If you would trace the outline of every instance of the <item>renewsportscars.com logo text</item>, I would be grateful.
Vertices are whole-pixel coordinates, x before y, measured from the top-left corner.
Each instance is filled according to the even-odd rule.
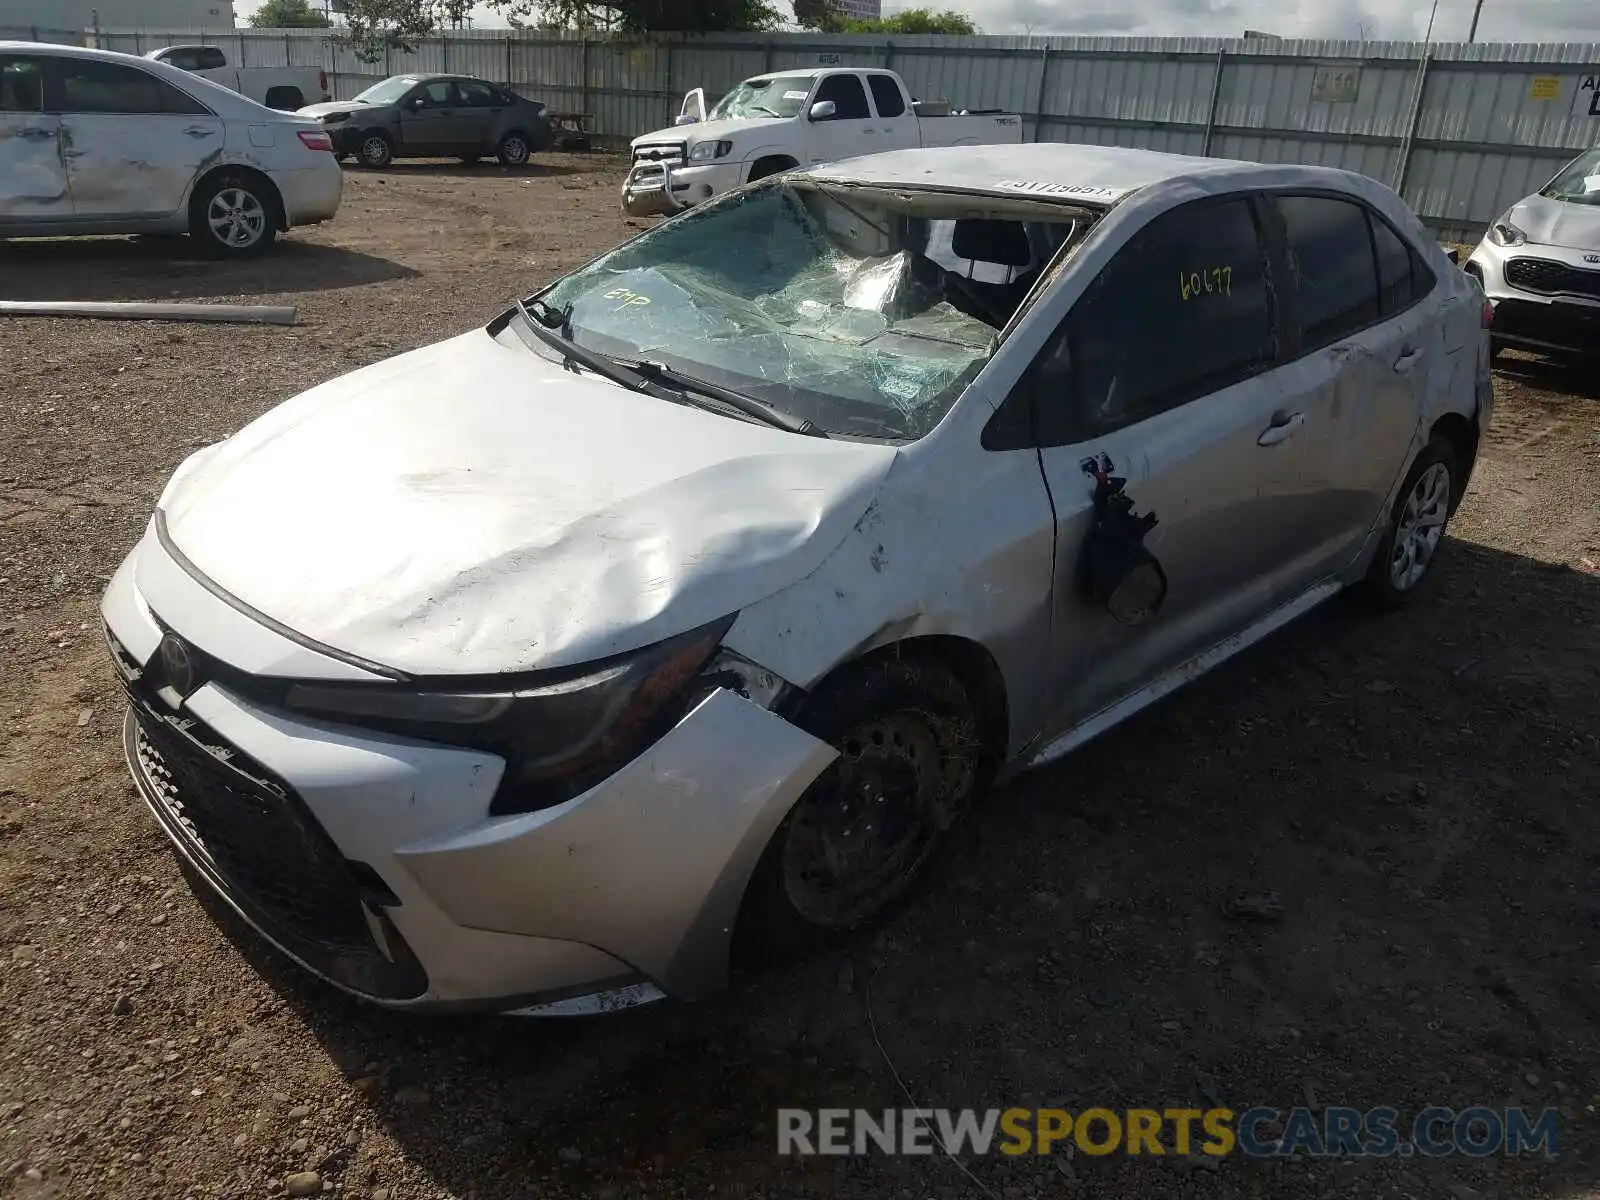
[[[1228,1109],[1039,1109],[778,1110],[778,1151],[780,1155],[922,1155],[940,1150],[953,1154],[1048,1154],[1071,1147],[1084,1154],[1247,1156],[1374,1157],[1508,1156],[1556,1153],[1559,1110],[1428,1107],[1405,1123],[1397,1109],[1382,1107],[1364,1110],[1332,1106],[1319,1110],[1258,1107],[1239,1112]]]

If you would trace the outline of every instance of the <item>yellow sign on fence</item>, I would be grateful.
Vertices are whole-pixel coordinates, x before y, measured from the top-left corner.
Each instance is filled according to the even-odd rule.
[[[1546,101],[1556,99],[1560,93],[1560,77],[1554,76],[1536,76],[1531,79],[1529,92],[1530,98],[1534,100]]]

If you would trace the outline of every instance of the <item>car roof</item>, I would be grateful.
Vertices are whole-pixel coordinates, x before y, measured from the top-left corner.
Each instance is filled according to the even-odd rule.
[[[135,61],[145,63],[149,61],[139,56],[69,44],[10,40],[0,40],[0,53],[37,54],[41,53],[55,55],[97,59],[116,62]]]
[[[148,57],[67,44],[10,40],[0,40],[0,54],[39,55],[95,60],[133,65],[148,72],[154,72],[173,85],[202,101],[218,115],[228,119],[245,119],[271,123],[315,124],[308,118],[299,118],[293,113],[270,109],[240,94],[207,79]]]
[[[949,189],[1093,203],[1113,203],[1132,193],[1163,183],[1202,182],[1207,193],[1278,184],[1318,185],[1363,192],[1367,189],[1351,182],[1363,178],[1334,168],[1267,164],[1175,154],[1133,148],[1063,143],[1025,143],[1012,145],[974,146],[894,151],[837,162],[807,172],[808,177],[859,184],[920,185]]]

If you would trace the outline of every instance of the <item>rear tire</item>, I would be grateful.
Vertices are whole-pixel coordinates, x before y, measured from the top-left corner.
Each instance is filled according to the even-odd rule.
[[[1435,435],[1413,462],[1393,506],[1388,525],[1361,588],[1366,599],[1380,610],[1394,610],[1409,602],[1429,578],[1449,520],[1461,498],[1466,479],[1456,449],[1445,437]]]
[[[840,750],[840,755],[802,796],[777,829],[751,877],[735,933],[735,958],[745,962],[768,962],[811,952],[850,932],[874,923],[910,889],[951,824],[977,789],[983,750],[973,701],[954,675],[932,659],[884,653],[843,670],[813,691],[794,723]]]
[[[190,211],[190,236],[213,256],[224,258],[250,258],[266,253],[274,245],[281,220],[280,202],[276,193],[261,178],[240,172],[222,172],[204,181],[193,196]]]
[[[512,168],[526,165],[532,154],[531,146],[525,135],[519,131],[513,131],[506,134],[501,140],[497,149],[497,157],[502,166]]]
[[[306,106],[303,94],[297,87],[285,85],[268,88],[264,102],[267,107],[280,111],[295,112]]]

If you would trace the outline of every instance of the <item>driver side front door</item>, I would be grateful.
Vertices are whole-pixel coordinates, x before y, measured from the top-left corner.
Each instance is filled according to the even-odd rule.
[[[433,80],[417,86],[401,103],[399,120],[400,140],[405,150],[412,154],[446,154],[454,151],[454,111],[458,99],[454,83],[450,80]]]

